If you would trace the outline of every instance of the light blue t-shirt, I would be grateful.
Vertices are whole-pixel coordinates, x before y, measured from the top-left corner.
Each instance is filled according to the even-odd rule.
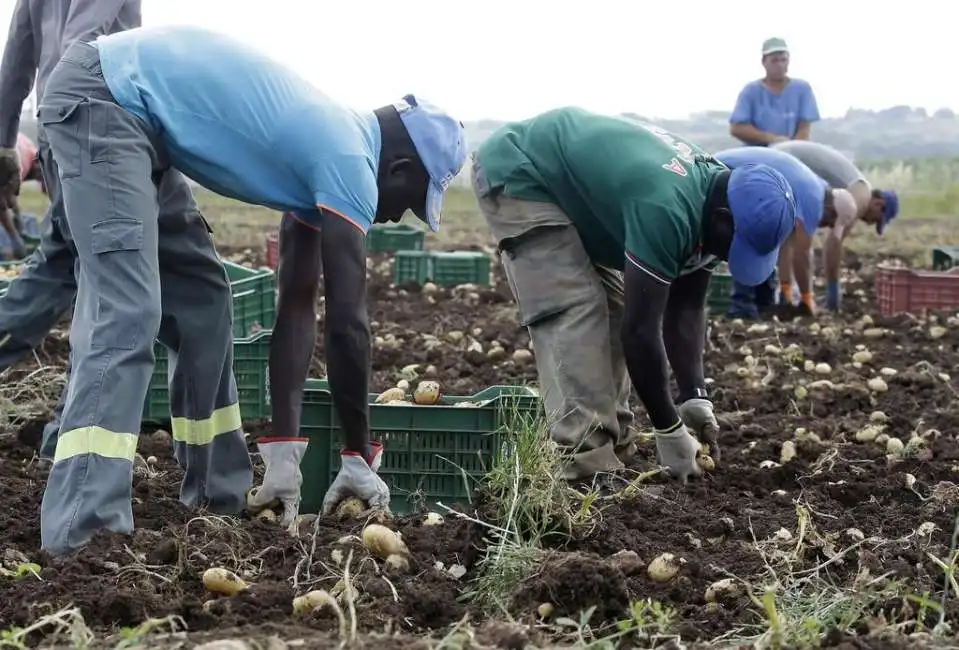
[[[790,138],[795,136],[800,122],[814,122],[820,119],[817,103],[811,87],[806,81],[792,78],[779,95],[770,91],[761,80],[751,82],[745,86],[739,95],[733,112],[728,121],[732,124],[750,124],[759,130]]]
[[[809,167],[793,156],[775,149],[743,146],[719,152],[713,156],[731,169],[748,164],[764,164],[779,172],[786,180],[792,188],[798,210],[798,215],[802,219],[806,232],[810,234],[815,232],[823,215],[825,194],[829,185],[814,173]]]
[[[375,115],[358,113],[338,104],[293,71],[228,36],[193,27],[161,26],[137,29],[98,38],[95,44],[99,51],[104,78],[118,104],[155,128],[167,149],[172,165],[210,190],[244,202],[295,213],[303,220],[318,227],[322,219],[318,206],[343,216],[365,232],[373,222],[378,201],[377,176],[381,139]]]

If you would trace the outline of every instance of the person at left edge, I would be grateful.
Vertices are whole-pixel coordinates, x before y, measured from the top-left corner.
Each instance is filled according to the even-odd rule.
[[[78,252],[79,291],[71,330],[72,374],[55,455],[41,507],[41,546],[52,554],[65,554],[85,545],[98,530],[132,532],[131,478],[142,407],[153,366],[152,347],[161,324],[161,289],[157,257],[157,203],[153,176],[170,165],[220,195],[290,213],[304,228],[321,229],[314,241],[321,249],[325,282],[330,383],[345,431],[346,451],[331,493],[356,495],[374,505],[388,503],[389,489],[373,470],[379,460],[369,440],[367,394],[370,336],[365,299],[365,233],[374,220],[396,220],[409,208],[437,228],[443,193],[466,157],[461,123],[411,96],[368,114],[343,108],[291,70],[230,37],[190,26],[137,28],[71,45],[53,70],[38,112],[60,170],[66,218]],[[223,407],[177,442],[177,454],[186,457],[185,473],[199,471],[210,510],[237,513],[245,507],[252,474],[242,432],[232,371],[232,328],[228,288],[224,297],[227,308],[220,319],[196,324],[207,332],[211,347],[222,348],[222,364],[196,371],[227,378]],[[307,443],[298,434],[259,440],[266,467],[265,484],[290,511],[299,506],[299,462]],[[163,290],[164,314],[189,321],[198,306],[186,301],[171,307]],[[299,345],[279,337],[273,346]]]

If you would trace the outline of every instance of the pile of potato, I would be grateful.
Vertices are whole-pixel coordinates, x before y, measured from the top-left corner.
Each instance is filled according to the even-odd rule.
[[[400,405],[408,405],[412,404],[423,405],[435,405],[439,403],[441,395],[441,388],[439,382],[428,380],[419,382],[412,394],[411,401],[408,397],[409,382],[405,380],[401,380],[398,385],[383,392],[375,400],[375,404]]]
[[[22,265],[16,264],[14,265],[0,265],[0,280],[5,280],[9,281],[15,279],[19,275]]]

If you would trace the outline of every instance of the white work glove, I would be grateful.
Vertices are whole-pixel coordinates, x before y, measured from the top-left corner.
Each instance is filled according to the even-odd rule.
[[[675,426],[665,431],[655,431],[657,462],[661,465],[666,467],[671,475],[685,484],[690,476],[702,476],[702,471],[697,462],[697,457],[701,450],[700,443],[688,430],[682,422],[678,422]]]
[[[369,456],[365,458],[362,454],[345,450],[341,452],[341,467],[335,479],[328,489],[323,501],[322,514],[331,514],[341,501],[354,496],[365,502],[370,509],[388,510],[390,502],[390,490],[377,473],[382,461],[383,445],[378,442],[371,442]]]
[[[288,526],[294,522],[298,514],[301,497],[302,474],[300,468],[300,463],[308,447],[308,438],[275,438],[265,437],[259,439],[257,447],[266,467],[262,485],[251,490],[246,497],[248,510],[255,513],[271,507],[283,506],[283,514],[280,521],[281,525]]]
[[[695,398],[684,402],[678,409],[679,415],[684,424],[702,441],[709,445],[709,454],[716,462],[720,460],[721,453],[718,443],[719,426],[713,411],[713,404],[709,399]]]

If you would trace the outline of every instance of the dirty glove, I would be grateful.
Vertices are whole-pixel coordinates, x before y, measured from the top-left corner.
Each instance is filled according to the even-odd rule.
[[[684,401],[678,410],[681,420],[701,442],[708,444],[709,448],[708,454],[716,461],[720,461],[721,453],[718,442],[719,426],[713,411],[713,404],[709,399],[695,398]]]
[[[837,311],[840,309],[841,299],[841,289],[838,282],[829,282],[827,286],[827,297],[826,304],[828,309],[832,311]]]
[[[307,449],[309,438],[263,437],[258,440],[258,449],[266,467],[262,485],[251,490],[247,496],[248,511],[255,512],[282,505],[283,513],[280,523],[284,525],[292,525],[298,514],[301,497],[302,474],[300,468],[300,463]]]
[[[806,292],[802,294],[801,301],[799,306],[801,314],[805,316],[813,316],[816,312],[815,298],[812,292]]]
[[[658,463],[666,467],[671,475],[685,484],[690,476],[701,476],[702,471],[697,462],[697,457],[701,450],[699,441],[691,434],[682,422],[678,423],[666,431],[655,431],[655,437]]]
[[[376,474],[382,461],[383,445],[378,442],[371,442],[370,451],[365,457],[359,453],[347,450],[341,451],[341,467],[336,478],[328,489],[323,501],[322,514],[330,514],[345,498],[356,497],[363,501],[372,509],[387,510],[390,504],[390,493],[388,485]]]

